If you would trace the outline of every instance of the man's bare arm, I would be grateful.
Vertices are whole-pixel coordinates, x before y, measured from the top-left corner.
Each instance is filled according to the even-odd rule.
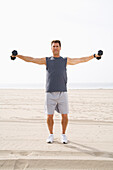
[[[76,58],[68,58],[67,56],[67,65],[73,65],[85,62],[87,62],[95,57],[93,56],[95,55],[92,55],[88,57]],[[95,56],[98,57],[98,55]]]
[[[17,55],[15,56],[27,62],[30,62],[42,65],[44,65],[42,64],[46,65],[46,58],[35,58],[21,55]],[[14,57],[13,55],[12,57]]]

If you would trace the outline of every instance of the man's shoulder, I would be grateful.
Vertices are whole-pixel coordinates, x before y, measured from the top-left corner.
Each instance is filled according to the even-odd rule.
[[[62,61],[63,60],[67,62],[67,57],[62,57]]]
[[[50,57],[46,57],[46,60],[52,60],[53,58],[51,55]]]
[[[63,60],[67,60],[67,57],[64,57],[60,56],[60,59]]]

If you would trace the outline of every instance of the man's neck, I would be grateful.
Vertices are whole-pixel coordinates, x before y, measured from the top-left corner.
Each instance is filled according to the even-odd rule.
[[[61,56],[59,55],[53,55],[53,57],[59,58]]]

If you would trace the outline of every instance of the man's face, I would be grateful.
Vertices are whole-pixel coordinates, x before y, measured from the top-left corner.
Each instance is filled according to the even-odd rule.
[[[53,43],[51,47],[51,49],[53,53],[54,56],[58,56],[60,54],[61,46],[60,48],[59,43]]]

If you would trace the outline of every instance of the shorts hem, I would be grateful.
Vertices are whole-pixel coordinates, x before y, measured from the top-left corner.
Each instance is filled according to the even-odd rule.
[[[45,113],[48,115],[53,115],[55,113]],[[57,112],[57,113],[62,114],[70,114],[66,112],[67,113],[61,113]]]

